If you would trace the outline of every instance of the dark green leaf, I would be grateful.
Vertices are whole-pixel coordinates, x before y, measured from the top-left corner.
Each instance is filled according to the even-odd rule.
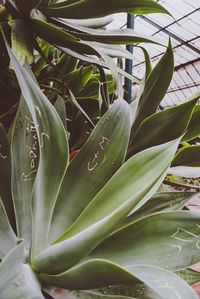
[[[2,200],[7,214],[10,222],[14,230],[16,230],[16,225],[15,221],[14,208],[12,199],[11,188],[11,175],[10,154],[10,150],[7,138],[6,132],[4,128],[0,122],[0,196]]]
[[[200,134],[200,105],[196,105],[196,106],[192,115],[192,117],[188,127],[186,133],[182,139],[183,142],[185,142],[193,139],[199,136]],[[200,96],[200,91],[199,93],[199,98]]]
[[[63,125],[66,131],[67,131],[67,127],[66,114],[66,110],[65,103],[63,99],[59,94],[57,97],[57,99],[54,106],[59,115],[61,120],[62,120]]]
[[[83,67],[69,73],[64,76],[64,80],[65,80],[69,88],[73,93],[75,95],[79,93],[83,88],[86,84],[90,78],[93,72],[93,67],[91,66],[86,66],[88,67]]]
[[[6,213],[5,209],[1,200],[1,197],[0,199],[0,241],[1,239],[0,246],[0,259],[4,258],[11,249],[16,246],[17,240],[16,236],[11,227],[8,219]]]
[[[47,7],[40,9],[49,16],[61,17],[66,18],[83,19],[101,17],[111,14],[119,12],[125,12],[135,14],[161,13],[171,14],[158,3],[152,0],[108,0],[110,1],[104,0],[81,0],[83,1],[78,1],[68,6],[68,1],[64,1],[60,3]]]
[[[176,156],[172,163],[172,166],[200,166],[200,145],[193,145],[195,146],[190,146],[184,147],[178,151]]]
[[[85,44],[82,43],[76,38],[72,35],[61,29],[46,22],[42,20],[32,18],[34,19],[30,20],[32,21],[32,25],[34,30],[36,31],[38,35],[47,41],[54,44],[54,45],[58,45],[63,47],[67,47],[80,53],[97,55],[97,53],[90,47]]]
[[[163,56],[154,68],[148,77],[145,83],[144,89],[139,99],[138,107],[133,125],[131,131],[131,137],[130,144],[131,144],[138,128],[144,119],[155,113],[158,106],[160,102],[164,96],[169,86],[173,74],[174,64],[173,51],[170,39],[169,44],[167,50]]]
[[[129,157],[142,150],[146,148],[160,144],[171,140],[177,138],[183,134],[187,128],[193,111],[194,107],[198,100],[198,96],[195,94],[193,98],[187,101],[182,104],[169,108],[154,114],[143,121],[137,132],[132,140],[132,144],[129,144],[128,153],[128,157]]]

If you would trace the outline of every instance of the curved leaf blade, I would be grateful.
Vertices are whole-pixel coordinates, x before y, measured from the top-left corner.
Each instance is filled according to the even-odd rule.
[[[64,127],[67,132],[67,128],[66,113],[66,109],[65,104],[63,98],[59,95],[58,94],[57,99],[54,105],[54,106],[57,112],[60,117],[60,118],[62,121]]]
[[[1,239],[0,246],[0,259],[4,258],[11,249],[16,246],[17,240],[16,236],[10,225],[9,221],[7,217],[5,209],[1,200],[1,197],[0,199],[0,241]]]
[[[38,140],[40,158],[32,196],[33,226],[32,254],[34,254],[46,246],[51,219],[55,203],[57,198],[61,183],[67,167],[68,159],[68,145],[66,133],[62,122],[55,109],[42,92],[26,70],[22,68],[14,56],[6,41],[7,49],[16,73],[22,93],[29,109],[34,125]]]
[[[165,176],[168,167],[176,150],[179,139],[162,145],[148,149],[136,155],[127,161],[113,176],[104,187],[96,196],[73,224],[56,242],[59,242],[42,251],[33,261],[33,268],[37,271],[42,271],[54,273],[58,271],[64,271],[78,262],[84,257],[88,255],[97,245],[103,241],[130,212],[138,208],[147,201],[158,188]]]
[[[52,25],[42,20],[41,20],[33,18],[31,20],[33,28],[37,33],[38,35],[47,41],[55,45],[55,44],[60,46],[69,48],[78,52],[79,53],[89,54],[93,55],[97,55],[97,53],[92,48],[87,45],[80,42],[79,39],[75,38],[72,34],[67,33],[67,32]]]
[[[51,19],[62,26],[64,25],[69,33],[72,32],[74,36],[81,39],[81,40],[90,41],[101,43],[112,44],[126,44],[141,43],[145,42],[148,43],[152,43],[162,45],[161,41],[160,40],[153,37],[150,37],[144,34],[138,33],[135,30],[131,29],[121,29],[109,30],[93,29],[82,26],[75,24],[70,23],[68,20],[62,19],[55,19],[53,18]]]
[[[174,62],[173,51],[171,43],[171,40],[169,40],[169,44],[167,49],[165,53],[149,75],[145,83],[144,88],[141,94],[139,99],[137,111],[133,125],[131,131],[131,137],[130,144],[132,144],[135,135],[139,127],[143,120],[151,115],[156,112],[157,107],[164,96],[168,88],[172,78],[174,67]]]
[[[13,200],[15,208],[16,216],[17,233],[19,238],[24,238],[25,242],[25,247],[30,248],[32,229],[31,202],[31,197],[39,160],[39,155],[38,140],[36,130],[30,113],[27,105],[23,96],[21,96],[16,118],[15,126],[13,132],[11,148],[12,178],[12,192]]]
[[[129,215],[121,225],[121,227],[127,225],[136,221],[143,217],[156,213],[161,212],[166,212],[176,210],[181,210],[184,206],[186,202],[197,194],[196,192],[158,192],[153,195],[152,198],[133,214]]]
[[[190,146],[184,147],[178,151],[176,156],[172,163],[172,166],[194,166],[199,167],[200,165],[200,145],[193,145],[195,146]]]
[[[7,214],[10,222],[14,230],[16,230],[15,216],[11,190],[11,172],[10,153],[10,149],[7,137],[6,131],[1,123],[0,124],[0,196],[2,200]]]
[[[6,299],[10,298],[15,299],[23,298],[36,299],[44,299],[44,298],[41,292],[41,288],[39,283],[36,277],[28,264],[24,264],[24,251],[23,242],[21,244],[14,248],[5,258],[0,264],[0,278],[1,276],[0,285],[0,289],[1,299]]]
[[[66,18],[82,19],[102,17],[111,14],[119,12],[125,12],[135,14],[161,13],[171,14],[168,11],[158,3],[151,0],[112,0],[108,1],[104,0],[82,0],[70,5],[64,1],[60,3],[46,7],[40,9],[49,16],[61,17]]]
[[[197,102],[199,97],[195,94],[193,98],[188,101],[181,104],[164,110],[156,113],[144,120],[139,128],[128,149],[128,157],[129,157],[144,149],[166,142],[176,138],[184,133],[190,121],[193,110]]]
[[[132,266],[128,269],[122,267],[107,260],[98,259],[94,259],[83,263],[63,273],[56,275],[52,275],[40,274],[39,277],[46,283],[55,284],[61,287],[65,287],[73,289],[86,289],[96,287],[107,286],[117,284],[129,284],[137,282],[143,282],[155,292],[160,297],[166,299],[172,298],[193,299],[197,299],[197,296],[192,289],[187,284],[185,281],[175,274],[160,268],[147,265]]]
[[[188,267],[196,263],[200,260],[200,249],[199,245],[200,241],[199,227],[200,219],[200,215],[198,212],[184,211],[175,211],[171,212],[160,213],[148,216],[121,229],[109,237],[102,243],[90,254],[89,258],[101,258],[110,260],[128,269],[133,265],[137,265],[144,264],[164,268],[170,271],[180,270]],[[112,250],[113,247],[116,250]]]
[[[106,114],[102,117],[93,131],[85,145],[81,149],[77,155],[73,158],[64,177],[60,192],[55,208],[52,220],[51,229],[51,240],[54,241],[63,234],[66,230],[76,219],[93,198],[122,164],[124,159],[129,138],[130,128],[130,113],[128,104],[123,100],[118,99],[111,107]]]
[[[191,120],[188,126],[186,134],[183,136],[182,141],[185,142],[186,142],[195,138],[199,136],[200,134],[200,105],[196,105],[194,110],[192,116]],[[198,92],[200,98],[200,91],[199,93]]]

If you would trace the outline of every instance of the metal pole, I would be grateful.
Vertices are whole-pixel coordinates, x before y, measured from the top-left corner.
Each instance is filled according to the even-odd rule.
[[[132,81],[126,78],[125,79],[125,83],[124,87],[125,89],[124,96],[125,100],[129,103],[131,103],[132,93]],[[130,74],[132,75],[133,61],[128,59],[126,59],[125,64],[125,71]],[[134,28],[134,15],[130,14],[128,14],[127,17],[127,28],[135,29]],[[133,53],[133,45],[127,45],[126,48],[129,52]]]

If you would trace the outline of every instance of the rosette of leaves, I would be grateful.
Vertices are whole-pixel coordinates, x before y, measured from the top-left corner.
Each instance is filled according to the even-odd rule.
[[[164,13],[170,15],[170,13],[158,3],[152,0],[146,0],[142,1],[134,0],[101,1],[103,0],[63,1],[51,1],[29,0],[25,1],[19,0],[7,0],[4,7],[0,12],[0,17],[1,25],[5,27],[8,20],[12,33],[13,49],[23,65],[26,56],[31,64],[33,61],[33,48],[41,52],[41,48],[38,44],[38,38],[43,39],[79,59],[90,62],[94,62],[99,65],[108,67],[107,63],[99,60],[103,53],[112,57],[123,57],[132,59],[132,55],[119,45],[126,44],[133,44],[141,42],[160,43],[155,39],[141,34],[137,34],[134,30],[128,29],[114,30],[106,31],[105,26],[112,21],[112,13],[125,12],[133,14]],[[7,30],[7,38],[9,38],[9,30],[6,26]]]
[[[182,104],[164,111],[155,112],[164,93],[173,70],[173,53],[170,45],[158,65],[146,75],[145,83],[137,99],[130,106],[120,97],[113,103],[95,127],[87,141],[73,159],[69,162],[69,150],[63,102],[59,96],[55,108],[41,91],[32,73],[26,64],[24,69],[16,60],[7,43],[7,48],[21,88],[21,98],[17,114],[10,149],[5,131],[1,125],[0,178],[0,211],[1,215],[0,220],[0,293],[2,299],[13,298],[44,298],[41,288],[50,293],[48,285],[72,290],[80,298],[185,298],[198,298],[189,285],[199,281],[199,273],[187,268],[200,261],[200,236],[199,229],[200,217],[199,213],[182,210],[184,204],[194,193],[163,193],[156,192],[162,182],[175,155],[185,132],[192,136],[195,109],[199,94],[194,95]],[[166,69],[162,80],[159,72],[168,65],[170,72]],[[144,104],[147,98],[151,100],[148,111]],[[154,89],[155,84],[159,84],[159,89]]]

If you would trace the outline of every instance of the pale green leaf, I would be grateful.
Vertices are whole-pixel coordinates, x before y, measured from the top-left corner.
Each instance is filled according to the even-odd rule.
[[[79,153],[74,157],[70,163],[64,178],[54,212],[51,227],[51,240],[54,241],[63,234],[66,230],[76,219],[93,198],[123,163],[129,138],[130,128],[130,112],[128,104],[123,100],[118,99],[111,107],[106,114],[102,117],[93,131],[85,145],[81,149]]]
[[[62,179],[66,170],[68,161],[68,145],[66,133],[62,122],[55,109],[32,79],[25,69],[22,68],[14,56],[6,41],[7,49],[16,73],[22,93],[29,109],[37,135],[39,148],[39,163],[35,180],[32,199],[33,221],[33,229],[32,234],[33,238],[32,243],[32,253],[33,255],[38,251],[46,246],[50,224],[54,206],[57,198]],[[32,171],[31,166],[30,167],[30,171]]]
[[[99,259],[92,259],[77,266],[61,274],[55,275],[40,274],[39,276],[46,284],[55,284],[61,287],[67,287],[71,289],[87,289],[93,287],[98,287],[119,284],[128,284],[142,282],[152,289],[156,294],[154,298],[170,299],[168,298],[196,299],[198,298],[192,288],[183,280],[177,275],[173,273],[157,267],[142,264],[137,266],[135,265],[125,268],[123,268],[118,265],[107,260]],[[146,298],[144,290],[143,293],[138,292],[139,298]]]
[[[66,18],[83,19],[101,17],[111,14],[119,12],[125,12],[135,14],[161,13],[171,14],[167,10],[158,3],[152,0],[108,0],[110,1],[102,0],[81,0],[83,1],[78,1],[68,6],[68,1],[63,1],[60,3],[47,7],[40,9],[49,16],[61,17]]]
[[[57,243],[44,250],[33,260],[33,268],[38,271],[52,272],[59,271],[64,271],[78,262],[89,253],[112,232],[121,221],[131,212],[137,209],[147,201],[158,188],[164,178],[167,169],[173,157],[179,142],[179,139],[148,149],[130,158],[113,176],[92,201],[70,228],[64,233],[62,237],[57,240]]]
[[[16,236],[12,229],[6,214],[6,212],[0,197],[0,259],[4,258],[4,257],[12,248],[16,246],[17,240]]]
[[[11,175],[10,150],[6,133],[6,131],[1,123],[0,124],[0,196],[2,200],[7,214],[10,222],[14,230],[15,229],[16,229],[15,217],[11,191]]]
[[[12,192],[13,200],[15,207],[16,217],[17,233],[19,238],[25,238],[25,247],[30,247],[32,231],[31,204],[31,196],[36,175],[38,166],[39,158],[39,153],[38,140],[35,126],[28,108],[23,96],[21,96],[19,105],[16,117],[15,126],[13,132],[11,148],[12,177]]]
[[[90,255],[91,258],[101,258],[110,260],[128,269],[133,265],[138,265],[142,264],[160,267],[172,271],[183,269],[188,267],[196,263],[200,260],[200,236],[199,231],[200,215],[198,212],[184,211],[172,211],[174,212],[169,212],[154,214],[141,219],[121,229],[109,237],[94,250]]]
[[[5,258],[0,264],[0,293],[1,299],[23,299],[42,299],[44,298],[42,294],[40,289],[40,285],[35,275],[28,264],[24,264],[24,247],[22,242],[21,244],[14,248]]]
[[[72,32],[72,34],[76,37],[81,39],[81,40],[97,42],[105,44],[123,44],[144,43],[142,42],[149,43],[153,43],[161,45],[161,41],[160,40],[155,38],[156,37],[150,37],[140,33],[138,33],[134,30],[129,28],[123,29],[107,30],[93,29],[81,26],[77,24],[73,24],[68,21],[69,20],[61,19],[54,19],[52,20],[57,22],[56,23],[62,25],[60,26],[65,26],[69,33]]]

